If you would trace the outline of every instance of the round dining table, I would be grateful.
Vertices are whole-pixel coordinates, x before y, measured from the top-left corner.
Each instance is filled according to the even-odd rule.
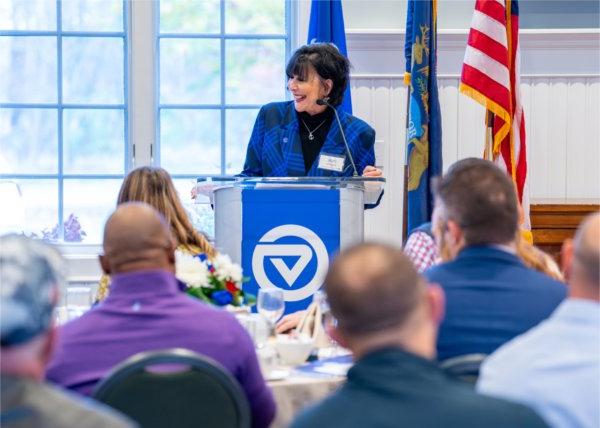
[[[277,406],[277,412],[271,428],[288,427],[293,420],[303,409],[324,399],[342,385],[346,379],[346,373],[351,364],[351,355],[342,355],[334,357],[322,359],[293,368],[284,367],[279,370],[273,370],[267,378],[267,383],[271,387]]]

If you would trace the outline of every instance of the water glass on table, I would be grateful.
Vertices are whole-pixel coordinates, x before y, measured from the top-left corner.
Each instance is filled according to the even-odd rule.
[[[320,290],[313,295],[313,300],[319,306],[321,314],[321,321],[323,329],[329,340],[329,347],[319,350],[319,358],[326,358],[338,356],[341,350],[337,342],[329,336],[328,331],[335,326],[337,322],[331,311],[331,309],[326,295],[324,291]]]
[[[268,321],[271,332],[270,334],[273,335],[276,322],[277,322],[284,312],[285,306],[283,291],[277,288],[262,288],[258,290],[257,303],[257,312]]]

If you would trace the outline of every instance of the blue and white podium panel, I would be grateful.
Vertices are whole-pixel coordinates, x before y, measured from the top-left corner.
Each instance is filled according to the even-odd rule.
[[[245,273],[250,277],[250,281],[244,284],[244,290],[256,295],[259,288],[277,287],[283,291],[286,302],[285,312],[290,313],[307,307],[311,302],[313,293],[320,288],[327,271],[331,256],[340,248],[340,194],[338,189],[316,190],[273,189],[269,190],[246,189],[242,190],[242,266]]]
[[[232,184],[214,190],[215,226],[215,242],[217,249],[242,265],[244,274],[251,279],[244,286],[244,290],[255,295],[260,288],[276,287],[283,291],[286,304],[285,313],[291,313],[307,307],[312,300],[312,294],[321,288],[331,259],[338,250],[362,241],[364,220],[364,184],[361,178],[285,178],[239,178]]]

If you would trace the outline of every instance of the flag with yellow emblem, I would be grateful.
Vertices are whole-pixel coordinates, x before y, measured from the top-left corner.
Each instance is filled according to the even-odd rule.
[[[405,49],[406,65],[405,82],[409,87],[409,93],[407,129],[407,163],[408,168],[407,199],[407,232],[430,220],[433,207],[433,198],[431,192],[431,179],[442,174],[441,125],[441,117],[436,76],[437,58],[436,52],[437,40],[436,14],[437,10],[437,0],[409,0],[408,4]]]

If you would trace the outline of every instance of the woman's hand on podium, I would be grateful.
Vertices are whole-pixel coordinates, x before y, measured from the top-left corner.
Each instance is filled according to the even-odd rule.
[[[363,177],[380,177],[384,174],[383,173],[381,169],[374,166],[366,166],[362,174]]]

